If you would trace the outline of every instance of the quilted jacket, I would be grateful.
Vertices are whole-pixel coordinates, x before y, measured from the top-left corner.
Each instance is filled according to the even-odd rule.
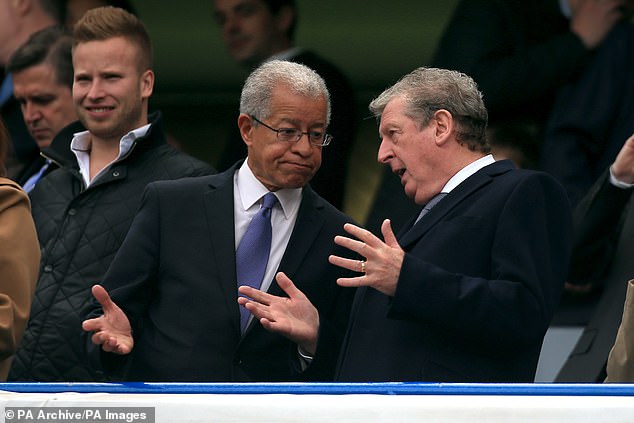
[[[40,181],[31,193],[32,209],[42,253],[39,276],[28,325],[10,371],[9,380],[18,381],[105,381],[104,375],[90,368],[85,358],[85,348],[81,338],[83,314],[82,310],[91,298],[90,286],[100,281],[128,231],[146,185],[153,181],[203,175],[213,173],[213,169],[208,165],[176,150],[167,144],[161,124],[160,114],[156,113],[149,117],[152,125],[146,136],[137,139],[128,153],[97,178],[86,189],[74,155],[68,147],[72,134],[83,129],[78,122],[64,129],[43,154],[60,166]]]

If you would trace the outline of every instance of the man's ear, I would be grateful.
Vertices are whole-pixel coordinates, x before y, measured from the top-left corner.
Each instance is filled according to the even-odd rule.
[[[154,72],[149,69],[143,72],[140,79],[141,87],[141,95],[142,99],[148,98],[152,95],[155,78]]]
[[[452,132],[454,128],[454,122],[453,117],[450,112],[444,109],[438,109],[434,114],[432,118],[436,125],[435,128],[435,141],[438,146],[442,145],[449,139]]]
[[[26,16],[31,10],[33,6],[33,0],[10,0],[10,5],[19,16]]]
[[[252,145],[253,141],[252,133],[254,129],[253,121],[249,115],[242,113],[239,116],[237,121],[240,133],[243,140],[247,146]]]

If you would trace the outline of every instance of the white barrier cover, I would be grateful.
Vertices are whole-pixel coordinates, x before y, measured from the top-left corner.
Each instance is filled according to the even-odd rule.
[[[315,395],[309,394],[163,394],[61,393],[26,393],[0,392],[3,422],[88,422],[111,421],[133,423],[153,423],[136,414],[117,411],[116,419],[106,420],[104,410],[137,410],[140,406],[154,409],[154,422],[212,422],[216,423],[251,422],[261,423],[330,422],[367,423],[371,422],[490,423],[494,422],[517,423],[561,423],[634,422],[634,397],[624,396],[447,395],[386,395],[364,394]],[[77,408],[89,411],[81,419],[72,419]],[[38,419],[38,409],[41,417],[48,416],[46,420]],[[24,413],[31,409],[30,420]],[[20,419],[17,413],[20,409],[23,413]]]

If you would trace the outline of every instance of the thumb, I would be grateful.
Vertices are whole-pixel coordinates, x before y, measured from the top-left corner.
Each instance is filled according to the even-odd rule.
[[[97,284],[92,287],[92,293],[95,298],[103,308],[104,313],[112,311],[117,307],[114,303],[106,290],[101,285]]]
[[[385,243],[390,247],[400,247],[391,226],[391,222],[390,219],[385,219],[382,224],[381,229],[384,239]]]
[[[299,296],[303,296],[303,293],[297,288],[289,277],[282,272],[278,272],[276,276],[276,280],[281,289],[291,298],[297,297]]]

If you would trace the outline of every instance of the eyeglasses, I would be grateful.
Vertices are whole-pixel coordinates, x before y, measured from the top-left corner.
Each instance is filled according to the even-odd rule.
[[[333,138],[332,136],[324,132],[314,131],[302,132],[301,130],[293,128],[282,128],[276,129],[266,124],[258,119],[254,116],[250,115],[251,118],[268,129],[277,133],[277,137],[279,141],[296,143],[301,139],[303,135],[307,135],[310,143],[316,146],[325,146],[329,145]]]

